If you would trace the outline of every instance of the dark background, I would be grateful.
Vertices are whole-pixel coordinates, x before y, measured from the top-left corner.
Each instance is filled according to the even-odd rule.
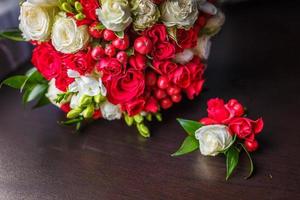
[[[223,8],[228,19],[222,31],[214,40],[208,69],[206,73],[207,81],[206,85],[207,89],[196,101],[185,101],[164,114],[164,123],[154,123],[152,127],[153,136],[146,140],[137,135],[135,130],[118,121],[113,122],[101,121],[92,124],[80,135],[74,135],[72,129],[58,126],[56,122],[63,119],[63,114],[53,106],[31,111],[22,107],[19,92],[6,88],[0,89],[0,199],[31,199],[35,200],[46,199],[107,199],[111,200],[128,199],[165,200],[204,199],[299,199],[300,167],[299,151],[300,147],[300,124],[299,120],[300,92],[300,38],[300,1],[295,1],[253,1],[236,4],[229,4]],[[210,97],[236,98],[249,108],[251,118],[263,117],[266,125],[262,134],[258,136],[260,148],[253,156],[256,168],[254,176],[248,180],[242,179],[247,173],[248,165],[246,158],[243,154],[240,164],[230,181],[225,181],[225,161],[222,156],[214,158],[204,157],[198,152],[179,158],[173,158],[169,155],[176,150],[185,136],[185,134],[176,122],[176,117],[198,119],[205,115],[206,102]]]

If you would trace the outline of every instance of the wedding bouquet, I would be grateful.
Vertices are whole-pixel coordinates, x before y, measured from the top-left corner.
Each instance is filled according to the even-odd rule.
[[[203,75],[208,57],[210,46],[210,38],[218,32],[224,22],[224,15],[217,9],[215,1],[197,0],[35,0],[27,0],[20,3],[20,23],[19,30],[12,30],[0,33],[0,37],[21,41],[31,42],[34,46],[32,62],[35,67],[23,75],[11,77],[5,80],[3,84],[19,89],[24,93],[23,98],[24,103],[37,100],[36,108],[50,102],[58,107],[66,113],[67,120],[63,123],[67,125],[76,125],[78,130],[85,120],[97,119],[115,120],[123,118],[129,126],[135,125],[142,136],[149,137],[150,132],[145,122],[155,118],[161,122],[160,110],[171,108],[173,104],[180,102],[185,95],[189,100],[200,94],[204,81]]]

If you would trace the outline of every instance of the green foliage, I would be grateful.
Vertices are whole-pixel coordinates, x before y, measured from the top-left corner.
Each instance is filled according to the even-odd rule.
[[[240,143],[240,144],[242,148],[245,152],[246,153],[250,163],[250,168],[248,176],[245,177],[245,179],[247,179],[251,177],[253,173],[254,169],[254,167],[252,159],[250,155],[250,154],[242,143]]]
[[[226,156],[226,169],[227,167],[226,174],[226,180],[228,180],[228,179],[231,175],[237,166],[239,159],[239,148],[238,150],[235,146],[231,146],[227,151],[225,154]]]
[[[179,156],[187,154],[192,152],[199,148],[199,143],[196,139],[195,137],[190,135],[191,136],[187,136],[179,149],[179,150],[172,154],[172,156]]]
[[[177,120],[184,129],[188,134],[189,135],[194,136],[196,131],[197,130],[203,126],[202,124],[196,121],[181,119],[177,119]]]
[[[18,29],[10,29],[12,30],[8,30],[0,32],[0,39],[7,39],[20,42],[25,41],[25,40],[22,35],[22,32]]]

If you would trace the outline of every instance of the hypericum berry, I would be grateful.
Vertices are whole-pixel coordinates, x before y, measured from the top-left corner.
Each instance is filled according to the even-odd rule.
[[[105,48],[105,54],[110,57],[114,57],[116,55],[116,51],[115,47],[111,44],[109,45]]]
[[[104,40],[108,41],[112,41],[117,38],[117,37],[113,31],[106,29],[105,29],[103,33],[103,36]]]
[[[151,71],[150,71],[146,73],[146,77],[145,78],[147,87],[148,86],[155,86],[156,84],[157,78],[155,73]]]
[[[172,107],[173,103],[169,98],[165,98],[161,100],[160,104],[163,109],[167,109],[171,107]]]
[[[244,143],[244,144],[246,148],[249,152],[253,152],[257,150],[259,146],[257,141],[255,140],[251,141],[253,140],[246,140]]]
[[[156,89],[154,93],[155,97],[158,99],[162,99],[166,97],[167,97],[167,95],[165,91],[161,89]]]
[[[165,89],[169,87],[169,81],[167,77],[163,76],[159,77],[159,78],[157,82],[157,86],[161,89]]]
[[[182,99],[182,95],[180,94],[175,94],[171,96],[172,101],[175,103],[179,103]]]
[[[129,39],[127,35],[125,35],[124,38],[118,38],[114,39],[112,43],[117,49],[125,51],[123,50],[126,50],[129,46]]]
[[[153,43],[152,42],[148,37],[142,36],[138,38],[137,38],[134,43],[134,49],[141,54],[145,55],[151,52],[153,47]]]
[[[99,22],[95,22],[90,25],[88,31],[89,29],[89,34],[94,38],[98,39],[102,38],[104,30],[105,29],[98,28],[100,27],[100,23]]]
[[[116,57],[119,62],[123,64],[127,63],[128,57],[127,53],[125,51],[121,51],[117,53]]]
[[[181,91],[181,89],[179,87],[175,86],[171,86],[167,88],[167,91],[168,95],[172,96],[173,95],[179,94]]]
[[[91,51],[91,55],[94,60],[98,61],[105,56],[105,52],[103,48],[101,47],[103,46],[97,46]]]

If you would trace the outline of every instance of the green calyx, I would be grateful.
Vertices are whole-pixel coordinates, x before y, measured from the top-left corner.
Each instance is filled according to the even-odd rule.
[[[82,20],[86,18],[86,17],[83,13],[83,8],[82,4],[78,1],[74,0],[58,0],[58,4],[60,9],[65,12],[68,13],[74,14],[74,17],[78,20]]]

